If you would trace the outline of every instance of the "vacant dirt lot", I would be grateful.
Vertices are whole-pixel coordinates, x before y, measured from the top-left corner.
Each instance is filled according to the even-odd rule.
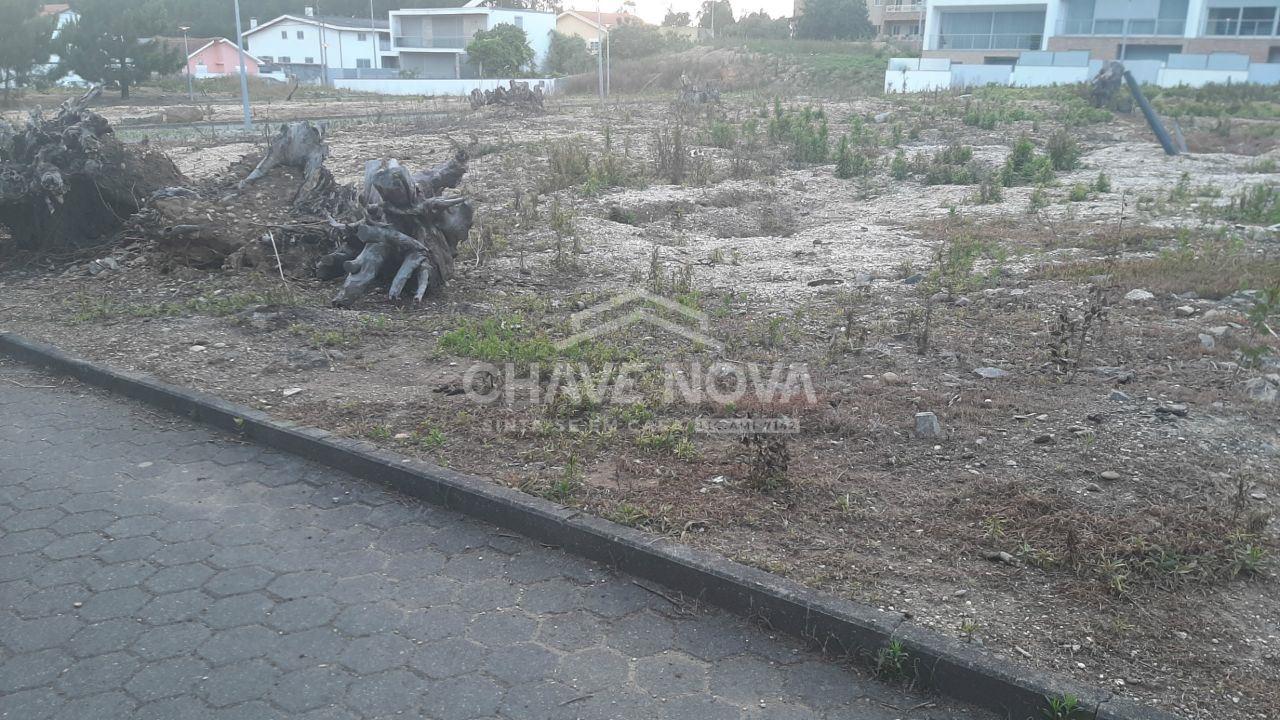
[[[1194,718],[1271,718],[1280,704],[1280,602],[1275,583],[1279,364],[1274,333],[1280,263],[1273,224],[1280,221],[1272,98],[1243,98],[1229,115],[1195,114],[1190,102],[1221,108],[1223,98],[1156,97],[1165,111],[1179,111],[1192,153],[1167,159],[1136,116],[1093,110],[1072,89],[842,101],[739,94],[714,107],[675,108],[668,97],[633,97],[602,112],[580,98],[552,101],[544,115],[453,111],[395,123],[343,125],[331,133],[329,166],[341,182],[357,181],[365,158],[394,157],[416,169],[442,160],[457,142],[472,144],[471,168],[460,191],[477,201],[477,224],[459,256],[459,276],[420,307],[370,295],[352,311],[327,307],[335,288],[291,270],[208,271],[182,266],[142,243],[81,258],[10,258],[0,280],[0,327],[79,353],[422,456],[891,610],[999,653]],[[696,343],[657,325],[638,324],[560,351],[555,343],[576,331],[570,315],[637,288],[704,315],[712,342]],[[196,137],[164,144],[186,175],[213,183],[258,142]],[[781,435],[701,432],[709,420],[787,417],[799,432]],[[702,398],[672,397],[666,362],[703,376]],[[627,364],[632,391],[626,399],[583,391]],[[87,261],[110,254],[121,267],[89,275]],[[650,302],[653,316],[684,324],[681,312]],[[476,403],[476,390],[493,391],[497,402]]]

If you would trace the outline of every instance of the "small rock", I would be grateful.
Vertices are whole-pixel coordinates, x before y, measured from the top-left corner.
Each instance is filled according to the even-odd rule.
[[[297,394],[301,393],[304,389],[297,387],[293,387],[282,390],[282,395],[285,397],[290,397]]]
[[[1189,410],[1187,404],[1175,403],[1170,404],[1158,406],[1154,411],[1158,414],[1170,415],[1178,417],[1187,417]]]
[[[1131,400],[1130,396],[1122,391],[1118,390],[1112,390],[1109,395],[1109,399],[1113,401],[1123,402],[1127,402]]]
[[[1278,392],[1276,386],[1263,377],[1256,377],[1246,381],[1243,385],[1243,389],[1246,396],[1251,401],[1263,403],[1273,403],[1277,401]]]
[[[396,433],[393,437],[393,439],[398,440],[404,440],[408,439],[412,437],[410,433],[405,432]]]
[[[930,296],[930,301],[936,303],[949,303],[952,298],[950,294],[946,292],[939,292]]]
[[[915,434],[917,438],[930,439],[945,437],[945,434],[935,413],[931,412],[920,412],[915,415]]]
[[[1107,470],[1098,474],[1100,479],[1113,482],[1121,480],[1121,475],[1119,472],[1112,470]]]
[[[1102,488],[1096,483],[1090,482],[1085,487],[1086,491],[1091,492],[1101,492]]]
[[[1196,314],[1198,310],[1194,307],[1189,305],[1183,305],[1175,308],[1175,313],[1181,317],[1190,317]]]
[[[965,307],[971,304],[971,300],[964,296],[956,297],[953,303],[956,307]]]
[[[189,347],[189,351],[195,353],[204,352],[207,348],[203,345],[196,344]]]
[[[1257,491],[1251,493],[1250,496],[1252,499],[1261,501],[1267,499],[1267,494],[1263,492]]]
[[[1134,289],[1125,294],[1124,300],[1131,302],[1147,302],[1153,300],[1156,296],[1152,293],[1143,289]]]
[[[1009,375],[1008,371],[993,367],[980,367],[973,370],[973,372],[979,376],[986,379],[996,379],[1005,377]]]
[[[1115,382],[1122,384],[1130,382],[1134,377],[1134,371],[1123,367],[1109,366],[1100,366],[1091,369],[1092,372]]]
[[[1051,434],[1042,434],[1035,437],[1033,443],[1042,445],[1046,444],[1052,444],[1054,441],[1054,436]]]
[[[891,112],[883,112],[877,114],[873,116],[873,121],[877,124],[883,124],[893,117]]]
[[[917,273],[911,275],[903,280],[903,284],[912,285],[917,284],[923,280],[924,278],[923,274]]]
[[[1198,338],[1203,349],[1210,351],[1214,350],[1216,346],[1215,338],[1212,335],[1204,333],[1198,334]]]
[[[886,372],[882,374],[881,378],[884,383],[888,385],[893,385],[898,384],[901,380],[900,376],[893,372]]]
[[[1217,338],[1221,338],[1225,336],[1230,332],[1231,328],[1225,325],[1223,326],[1216,326],[1208,328],[1207,333]]]

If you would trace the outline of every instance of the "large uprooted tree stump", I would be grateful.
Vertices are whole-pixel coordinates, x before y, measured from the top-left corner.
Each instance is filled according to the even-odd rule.
[[[473,219],[473,208],[465,197],[443,197],[445,191],[459,186],[467,170],[468,153],[461,146],[450,160],[415,174],[394,159],[368,160],[360,186],[338,184],[323,163],[329,154],[322,129],[304,121],[282,126],[252,169],[218,181],[202,192],[176,192],[158,195],[131,223],[131,229],[155,239],[156,247],[176,263],[205,269],[257,267],[288,277],[346,278],[332,304],[348,307],[379,284],[386,284],[390,299],[397,299],[410,287],[415,301],[452,278],[457,246],[467,238]]]
[[[0,225],[6,228],[19,249],[61,252],[109,243],[144,200],[160,189],[186,182],[169,157],[145,144],[127,145],[117,140],[107,120],[86,108],[101,91],[97,86],[79,98],[64,102],[55,116],[46,119],[39,110],[31,112],[25,127],[19,130],[0,119]]]
[[[471,91],[469,98],[472,109],[476,110],[486,106],[508,106],[539,111],[543,110],[544,93],[543,86],[541,82],[531,88],[527,82],[518,82],[514,80],[509,80],[509,87],[498,86],[491,90],[486,91],[476,88]]]
[[[250,174],[239,183],[240,189],[255,182],[279,165],[285,165],[301,169],[304,178],[291,200],[294,207],[320,199],[326,191],[332,190],[335,185],[332,175],[323,163],[328,156],[328,147],[323,141],[324,131],[306,120],[281,126],[279,131],[270,141],[266,154]]]
[[[339,226],[344,245],[335,252],[322,258],[317,265],[317,273],[322,279],[348,273],[343,287],[332,302],[339,306],[349,306],[380,281],[389,282],[388,297],[397,300],[410,278],[415,282],[414,300],[420,301],[428,289],[441,285],[452,276],[457,247],[469,234],[474,210],[465,198],[442,198],[441,191],[458,186],[466,170],[467,155],[460,150],[452,159],[434,168],[418,173],[411,173],[394,159],[367,162],[360,199],[365,215],[358,223]]]

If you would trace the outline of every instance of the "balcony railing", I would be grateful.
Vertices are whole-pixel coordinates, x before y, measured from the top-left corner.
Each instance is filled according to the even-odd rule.
[[[391,43],[389,39],[379,37],[379,51],[389,51],[391,48]]]
[[[464,49],[471,38],[461,36],[434,36],[430,37],[398,36],[395,39],[395,46],[402,48],[443,49]]]
[[[1042,45],[1043,34],[939,34],[937,50],[1039,50]]]
[[[1269,36],[1274,35],[1276,31],[1274,19],[1268,20],[1246,20],[1229,18],[1227,19],[1210,19],[1206,25],[1206,35],[1215,36]]]
[[[1063,22],[1061,34],[1080,36],[1096,35],[1105,36],[1181,36],[1185,28],[1185,19],[1136,18],[1132,19],[1068,19]]]

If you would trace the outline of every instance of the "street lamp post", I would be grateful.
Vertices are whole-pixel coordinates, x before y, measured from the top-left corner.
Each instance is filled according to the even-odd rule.
[[[378,35],[375,23],[374,1],[370,0],[369,4],[370,16],[370,31],[373,49],[370,64],[371,69],[380,67],[380,47]]]
[[[188,39],[188,32],[191,26],[180,26],[179,29],[183,34],[184,48],[184,64],[186,72],[189,96],[189,100],[194,102],[193,80],[191,70],[191,64]]]
[[[239,4],[239,0],[234,0],[235,23],[237,38],[237,47],[239,59],[240,79],[243,115],[243,122],[245,130],[252,130],[252,125],[245,58],[244,42]]]
[[[597,44],[598,84],[599,98],[602,110],[605,102],[604,54],[605,50],[604,39],[604,33],[599,0],[596,3],[597,27]]]

